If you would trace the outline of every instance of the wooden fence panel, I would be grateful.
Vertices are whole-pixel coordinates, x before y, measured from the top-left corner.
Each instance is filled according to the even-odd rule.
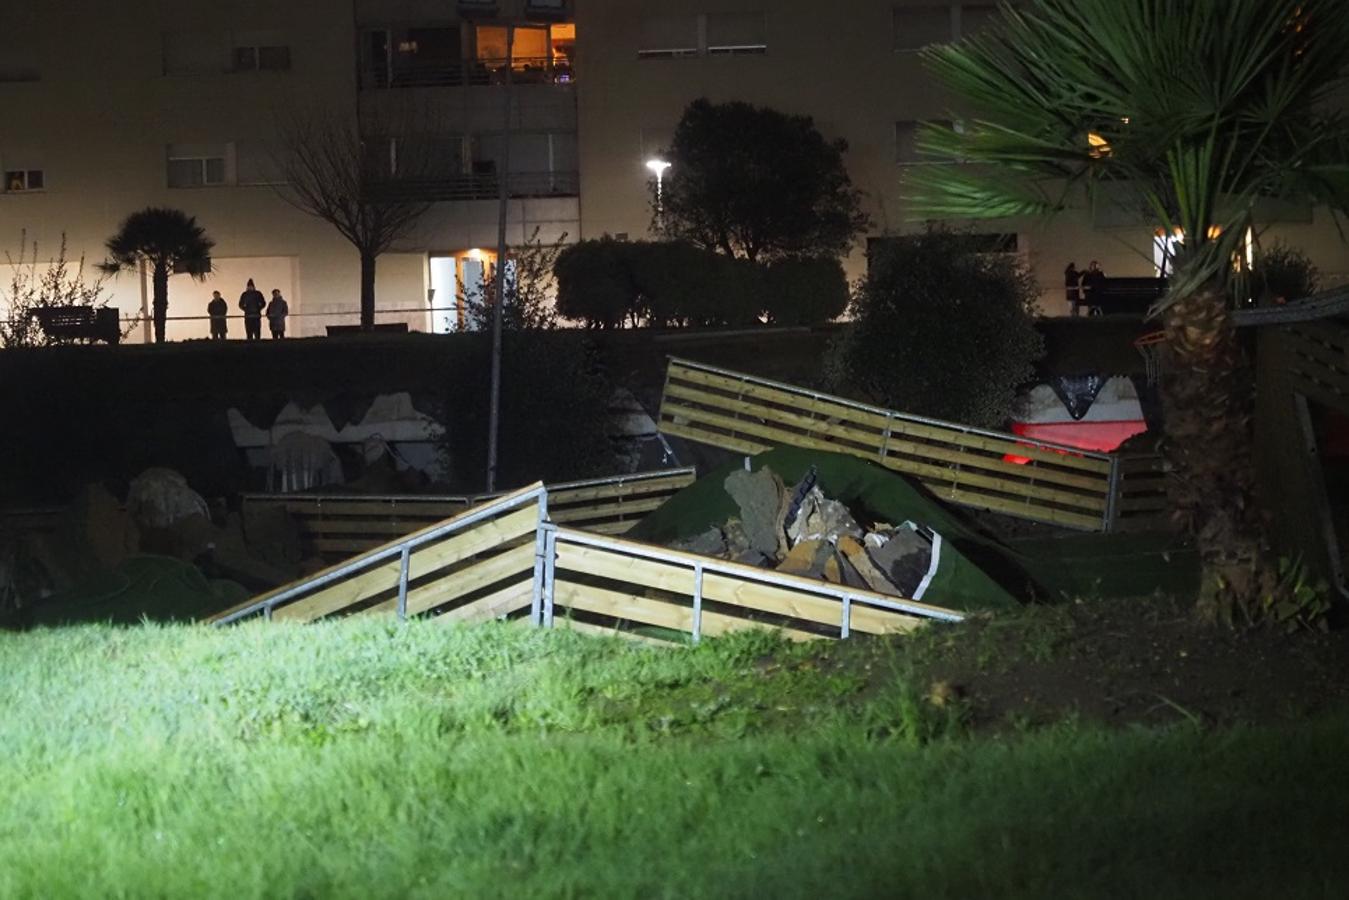
[[[1349,327],[1330,322],[1304,325],[1289,326],[1281,336],[1286,343],[1286,357],[1294,389],[1317,401],[1349,413]]]
[[[282,508],[296,521],[304,549],[334,562],[382,545],[390,539],[451,517],[501,495],[447,497],[399,496],[358,497],[353,496],[244,495],[245,509]],[[555,521],[606,534],[623,534],[645,515],[697,479],[694,469],[687,468],[574,482],[549,486],[549,510]]]
[[[1110,522],[1112,459],[1108,456],[884,410],[729,371],[671,359],[658,424],[665,433],[752,454],[783,445],[858,455],[915,478],[941,499],[968,506],[1086,530],[1105,530]]]

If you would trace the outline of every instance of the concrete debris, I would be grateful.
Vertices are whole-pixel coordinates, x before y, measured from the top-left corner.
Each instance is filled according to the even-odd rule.
[[[128,514],[140,528],[169,528],[179,521],[193,515],[199,515],[209,521],[210,513],[205,500],[188,486],[186,479],[177,471],[166,468],[149,468],[132,480],[126,504]]]
[[[813,469],[790,490],[772,470],[766,467],[754,472],[738,469],[725,477],[724,488],[739,508],[739,515],[692,538],[672,545],[677,549],[856,588],[911,598],[928,573],[932,558],[932,537],[910,522],[897,527],[879,522],[870,529],[863,528],[846,505],[823,494]]]
[[[726,491],[737,503],[750,547],[768,556],[782,557],[788,548],[781,526],[786,510],[783,481],[772,470],[765,467],[756,472],[738,470],[727,476],[724,485]]]

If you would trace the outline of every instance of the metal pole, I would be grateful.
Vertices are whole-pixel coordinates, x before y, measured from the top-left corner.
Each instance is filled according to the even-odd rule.
[[[552,570],[552,560],[547,554],[547,492],[540,494],[535,539],[535,559],[533,580],[531,590],[531,624],[538,628],[542,623],[542,616],[544,585]]]
[[[542,603],[542,626],[548,628],[552,628],[554,623],[554,608],[557,553],[556,549],[557,531],[549,528],[546,535],[545,546],[545,561]]]
[[[497,471],[501,381],[502,334],[506,284],[507,226],[509,197],[510,145],[512,106],[514,24],[508,22],[506,28],[506,53],[503,113],[502,150],[497,169],[498,179],[498,235],[496,280],[492,324],[492,349],[486,484],[486,490],[489,494],[495,490]]]
[[[852,594],[844,594],[842,601],[842,610],[841,639],[845,639],[849,638],[851,630],[851,618]]]
[[[694,576],[692,643],[696,645],[701,641],[702,619],[703,584],[704,570],[702,563],[695,564]]]
[[[397,604],[397,617],[399,621],[406,621],[408,580],[411,548],[405,544],[401,549],[399,586]]]

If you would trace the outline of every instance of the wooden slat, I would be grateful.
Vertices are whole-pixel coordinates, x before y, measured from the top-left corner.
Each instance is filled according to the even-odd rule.
[[[683,438],[703,443],[708,443],[738,452],[753,455],[772,449],[771,445],[753,442],[745,439],[708,432],[675,421],[662,419],[659,425],[660,431],[666,435]]]
[[[693,627],[693,609],[658,599],[558,580],[554,585],[554,605],[670,629],[691,634]],[[775,631],[794,641],[806,641],[819,639],[823,636],[791,628],[779,627],[704,610],[702,614],[701,634],[711,637],[754,628]]]
[[[840,600],[810,594],[811,587],[818,589],[818,582],[801,579],[804,590],[752,582],[730,575],[705,572],[703,578],[704,598],[832,626],[840,626],[842,614]],[[585,573],[630,585],[637,585],[692,597],[695,573],[689,568],[671,563],[640,558],[609,550],[558,542],[556,563],[559,568]],[[879,634],[907,631],[919,623],[917,618],[879,610],[854,602],[852,620],[853,630]],[[858,596],[869,592],[857,591]]]
[[[386,498],[356,499],[333,501],[288,498],[281,501],[257,500],[248,501],[261,505],[281,505],[291,515],[317,517],[363,516],[380,515],[385,517],[406,515],[411,517],[430,518],[439,521],[459,514],[470,508],[468,502],[420,501],[409,499],[391,500]]]
[[[645,513],[660,508],[667,500],[666,496],[602,506],[584,506],[554,511],[550,503],[549,514],[550,520],[556,523],[576,522],[594,519],[606,519],[618,516],[630,516]]]
[[[651,479],[592,487],[563,489],[555,491],[550,490],[549,497],[550,509],[555,505],[562,506],[583,502],[614,497],[638,496],[657,493],[672,494],[692,484],[697,479],[692,473],[664,478]]]
[[[861,431],[838,424],[826,423],[793,413],[726,398],[718,398],[715,403],[705,395],[670,385],[667,394],[757,418],[776,424],[795,425],[808,435],[831,444],[845,440],[855,445],[846,447],[846,452],[867,456],[904,455],[945,462],[956,466],[980,468],[1005,474],[1014,474],[1039,481],[1045,481],[1095,492],[1103,491],[1109,482],[1107,478],[1074,471],[1055,470],[1051,465],[1061,465],[1061,457],[1043,465],[1034,462],[1027,464],[1009,462],[1003,457],[1009,454],[1032,460],[1036,455],[1021,453],[1029,448],[1011,442],[994,455],[972,452],[957,442],[947,441],[945,446],[922,444],[897,436],[871,431]],[[671,415],[688,415],[687,411],[696,407],[668,404]],[[720,421],[723,427],[732,428],[744,420],[729,416]]]
[[[462,622],[467,624],[485,622],[500,618],[530,606],[532,601],[532,579],[510,585],[472,602],[448,611],[436,617],[436,621]]]
[[[998,453],[1012,453],[1090,472],[1109,473],[1109,460],[1086,456],[1064,455],[1053,449],[1021,446],[1026,439],[1013,435],[995,437],[970,432],[956,427],[945,428],[940,425],[916,421],[897,412],[887,416],[879,412],[860,409],[847,403],[822,400],[806,392],[795,392],[691,368],[672,360],[669,370],[669,380],[689,382],[773,402],[793,410],[806,409],[830,419],[844,420],[882,430],[889,429],[891,433],[941,441]]]
[[[877,458],[876,454],[863,452],[852,447],[745,420],[737,420],[712,412],[686,407],[673,407],[671,413],[692,421],[700,421],[750,434],[777,444],[848,454],[872,460],[892,469],[919,477],[936,483],[966,485],[1030,498],[1035,501],[1048,501],[1079,510],[1103,512],[1106,505],[1104,493],[1109,484],[1104,479],[1098,482],[1099,490],[1092,494],[1072,492],[1052,487],[1043,487],[1028,480],[1017,480],[915,461],[904,457],[888,456]],[[1011,470],[1022,468],[1008,463],[1005,471],[1009,475],[1022,473]]]
[[[412,520],[392,521],[377,514],[368,518],[332,519],[308,519],[299,521],[301,529],[311,535],[370,535],[383,536],[408,534],[428,524],[428,520]],[[441,521],[437,519],[429,521]]]
[[[491,557],[462,570],[409,590],[407,597],[407,616],[417,615],[427,610],[453,601],[481,589],[516,575],[532,577],[535,555],[534,544],[526,544]],[[372,611],[396,610],[397,598],[390,598],[373,607]]]

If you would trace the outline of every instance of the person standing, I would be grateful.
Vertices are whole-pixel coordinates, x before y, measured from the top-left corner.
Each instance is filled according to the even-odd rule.
[[[261,336],[261,318],[266,302],[261,292],[256,289],[253,280],[249,278],[246,290],[240,295],[239,306],[244,314],[245,336],[247,340],[259,340]]]
[[[1070,305],[1071,315],[1075,317],[1079,315],[1081,302],[1081,288],[1080,284],[1082,275],[1076,267],[1075,262],[1070,262],[1065,270],[1064,275],[1065,296]]]
[[[218,290],[214,292],[207,309],[210,320],[210,335],[212,340],[227,340],[227,319],[228,307],[226,302]]]
[[[265,313],[268,320],[272,338],[280,339],[285,337],[285,329],[288,312],[288,305],[279,289],[273,289],[272,296]]]
[[[1097,260],[1092,260],[1087,270],[1082,276],[1081,281],[1083,297],[1083,304],[1087,306],[1090,314],[1095,315],[1100,315],[1104,313],[1103,300],[1106,276]]]

